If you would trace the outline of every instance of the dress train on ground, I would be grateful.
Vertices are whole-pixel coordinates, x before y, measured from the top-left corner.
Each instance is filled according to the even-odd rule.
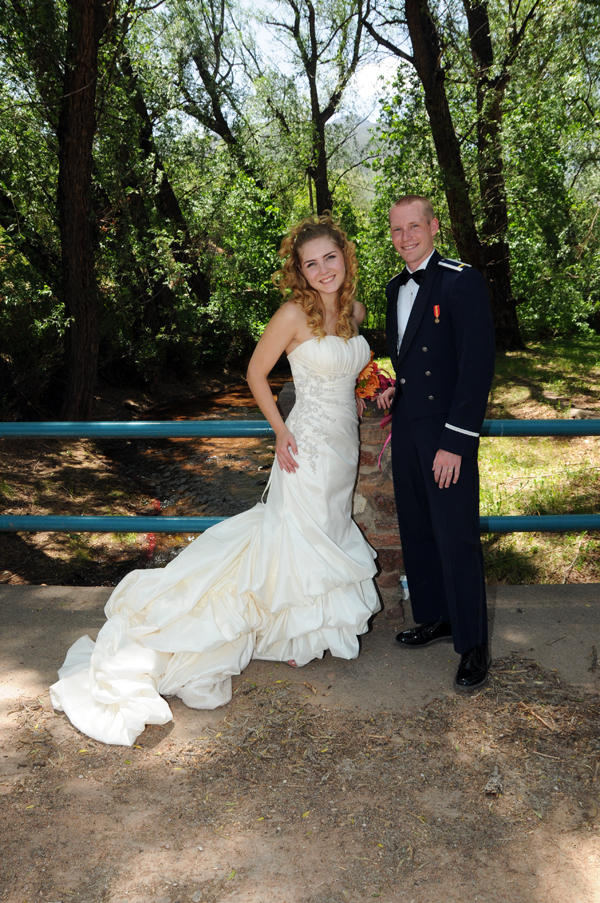
[[[298,398],[287,422],[298,443],[298,471],[289,475],[274,465],[266,501],[209,529],[163,569],[133,571],[116,587],[105,608],[107,619],[95,642],[84,636],[71,647],[50,694],[55,709],[64,710],[73,724],[88,736],[106,743],[131,745],[147,724],[164,724],[173,718],[164,696],[177,695],[192,708],[212,709],[231,700],[231,677],[241,673],[252,658],[275,661],[295,660],[300,667],[330,650],[333,655],[350,660],[358,655],[358,635],[364,633],[379,603],[373,580],[375,572],[374,554],[351,517],[352,494],[358,463],[358,432],[354,393],[355,378],[369,358],[368,345],[361,336],[347,341],[332,336],[308,341],[289,354]]]

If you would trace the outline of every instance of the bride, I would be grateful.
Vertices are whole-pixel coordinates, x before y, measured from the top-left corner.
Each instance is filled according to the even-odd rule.
[[[357,268],[354,246],[328,215],[300,222],[281,243],[282,267],[273,277],[285,301],[266,327],[249,364],[248,381],[255,398],[276,434],[276,463],[272,470],[266,502],[216,525],[198,538],[163,569],[133,571],[115,588],[105,608],[107,619],[95,642],[84,635],[69,650],[50,695],[54,708],[65,712],[75,727],[94,739],[111,744],[131,745],[147,724],[164,724],[173,718],[164,696],[178,695],[189,707],[212,709],[231,700],[231,677],[240,674],[252,658],[303,666],[329,649],[334,656],[352,660],[359,652],[357,635],[364,633],[379,604],[373,580],[375,554],[351,518],[351,503],[358,462],[358,423],[355,394],[356,377],[369,360],[369,347],[357,330],[366,313],[355,299]],[[296,390],[296,403],[285,424],[278,411],[266,378],[284,350],[288,354]]]

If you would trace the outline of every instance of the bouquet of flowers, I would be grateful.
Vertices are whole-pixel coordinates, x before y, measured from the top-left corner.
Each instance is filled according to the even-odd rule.
[[[374,354],[372,351],[369,362],[357,377],[356,395],[364,401],[359,404],[363,405],[365,400],[373,400],[384,391],[390,387],[395,386],[396,380],[393,378],[374,361]],[[378,462],[378,467],[381,471],[381,461],[383,453],[391,439],[391,432],[387,437],[379,455]],[[390,423],[392,418],[391,413],[387,413],[381,420],[380,427],[382,429]],[[359,407],[359,416],[363,413]]]
[[[383,391],[390,387],[395,385],[395,380],[374,361],[374,352],[371,352],[370,361],[357,377],[356,393],[358,397],[367,400],[372,400]]]

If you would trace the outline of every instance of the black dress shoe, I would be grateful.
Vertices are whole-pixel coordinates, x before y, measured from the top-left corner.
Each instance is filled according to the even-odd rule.
[[[459,665],[454,683],[455,689],[460,692],[471,692],[486,686],[488,679],[488,673],[491,663],[487,644],[483,644],[475,647],[466,653],[463,654]]]
[[[402,631],[395,638],[397,643],[402,646],[414,648],[420,648],[438,642],[450,642],[452,639],[452,631],[450,622],[442,621],[444,622],[438,622],[423,624],[416,627]]]

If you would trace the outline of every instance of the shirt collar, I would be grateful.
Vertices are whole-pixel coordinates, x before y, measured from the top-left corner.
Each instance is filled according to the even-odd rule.
[[[435,250],[435,248],[428,257],[421,264],[417,269],[417,270],[421,270],[426,268]],[[407,269],[409,273],[415,272],[415,270],[411,270],[407,265]]]

